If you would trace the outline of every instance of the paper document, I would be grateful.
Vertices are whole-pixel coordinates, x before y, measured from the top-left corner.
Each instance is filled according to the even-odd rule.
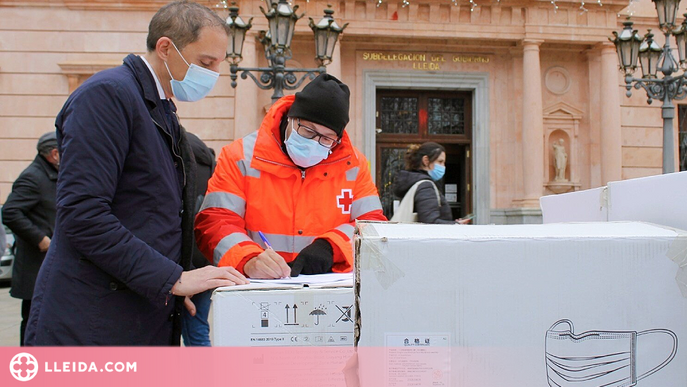
[[[299,275],[298,277],[278,279],[250,279],[250,284],[216,288],[217,291],[237,291],[257,289],[270,289],[301,288],[305,286],[316,288],[321,287],[352,287],[354,283],[353,278],[353,273],[333,273],[314,275]]]
[[[297,277],[277,279],[250,279],[251,283],[287,284],[300,285],[306,284],[309,285],[336,284],[347,281],[352,285],[353,277],[353,272],[347,273],[332,273],[313,275],[304,275],[302,274]]]

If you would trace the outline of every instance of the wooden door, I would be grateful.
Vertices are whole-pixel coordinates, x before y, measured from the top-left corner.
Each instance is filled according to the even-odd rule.
[[[412,144],[421,144],[428,141],[433,141],[445,146],[447,155],[446,176],[436,184],[445,194],[453,211],[454,219],[472,212],[471,192],[472,188],[471,164],[472,120],[472,92],[421,90],[392,90],[378,89],[376,99],[376,180],[385,215],[390,218],[393,214],[393,202],[395,198],[392,191],[392,186],[396,173],[404,167],[404,157],[407,147]]]

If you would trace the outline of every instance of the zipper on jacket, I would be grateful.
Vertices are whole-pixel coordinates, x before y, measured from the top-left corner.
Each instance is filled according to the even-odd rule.
[[[322,162],[317,165],[330,165],[343,161],[347,160],[351,158],[351,155],[349,155],[343,158],[327,162]]]
[[[173,154],[181,163],[181,168],[183,179],[183,185],[185,188],[186,184],[186,178],[185,167],[183,159],[178,153],[177,155],[174,144],[173,136],[165,131],[163,127],[153,118],[151,116],[151,119],[154,123],[159,128],[170,138],[170,142],[172,145],[171,149]],[[181,136],[181,132],[180,130],[180,134]]]
[[[297,167],[296,166],[290,165],[289,165],[270,160],[265,159],[257,156],[254,156],[255,159],[271,164],[285,167],[295,169],[301,169]],[[300,170],[302,171],[302,176],[304,179],[305,175],[305,171],[304,170]]]
[[[268,163],[285,167],[291,168],[298,169],[301,171],[301,175],[302,179],[305,179],[306,171],[307,170],[291,165],[289,165],[270,160],[265,159],[257,156],[254,156],[255,159]],[[343,158],[329,162],[323,162],[317,165],[329,165],[333,164],[350,159],[350,155]]]

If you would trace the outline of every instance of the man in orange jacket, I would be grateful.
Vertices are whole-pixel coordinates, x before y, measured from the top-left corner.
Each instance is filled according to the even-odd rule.
[[[350,271],[353,266],[352,240],[355,220],[385,220],[377,190],[372,180],[366,159],[352,144],[344,129],[349,120],[349,88],[330,74],[322,74],[294,96],[284,96],[271,107],[258,130],[222,149],[201,210],[196,218],[195,234],[200,250],[217,266],[233,266],[250,278],[279,278],[291,275]],[[267,244],[259,235],[264,234]]]

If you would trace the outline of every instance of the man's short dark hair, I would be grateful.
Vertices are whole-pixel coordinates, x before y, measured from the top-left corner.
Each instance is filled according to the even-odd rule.
[[[171,39],[179,50],[182,50],[185,46],[198,40],[201,29],[208,26],[223,28],[228,34],[228,29],[224,20],[212,10],[202,5],[193,2],[185,1],[176,1],[163,6],[153,17],[149,25],[149,29],[147,39],[147,48],[149,52],[154,51],[158,40],[162,37],[167,37]]]

